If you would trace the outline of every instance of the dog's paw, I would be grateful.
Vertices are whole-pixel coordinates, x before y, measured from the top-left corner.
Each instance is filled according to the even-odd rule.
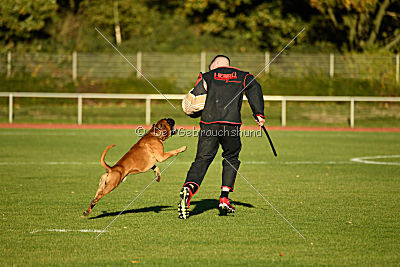
[[[160,182],[161,178],[161,173],[159,168],[157,166],[154,171],[156,175],[156,181],[159,182]]]
[[[81,217],[83,218],[87,217],[90,213],[90,211],[86,210]]]

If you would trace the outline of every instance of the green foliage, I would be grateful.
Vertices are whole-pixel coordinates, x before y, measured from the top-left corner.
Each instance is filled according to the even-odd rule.
[[[241,42],[240,51],[244,52],[256,48],[263,50],[270,50],[283,47],[293,36],[293,33],[301,29],[301,21],[293,15],[289,14],[283,18],[283,5],[282,1],[263,2],[259,1],[244,0],[234,1],[202,0],[200,1],[186,1],[182,11],[194,24],[199,26],[202,32],[225,38],[234,43]]]
[[[143,1],[118,0],[119,22],[121,26],[122,39],[125,40],[130,39],[133,37],[142,36],[146,36],[154,32],[154,26],[161,22],[161,14],[143,4]],[[114,19],[114,8],[113,1],[91,0],[85,0],[80,5],[81,15],[85,18],[86,26],[98,27],[110,35],[113,36],[115,22]]]
[[[190,24],[182,15],[177,12],[167,13],[162,13],[157,9],[157,5],[147,6],[145,1],[134,1],[124,0],[118,2],[119,18],[119,22],[122,34],[122,40],[121,49],[124,51],[150,51],[169,52],[173,51],[177,52],[197,52],[205,50],[210,51],[217,51],[226,50],[230,51],[237,50],[245,45],[245,39],[240,43],[233,44],[222,36],[212,36],[208,33],[198,34],[196,31],[196,26]],[[112,2],[97,1],[85,1],[81,3],[81,16],[86,18],[80,40],[78,50],[81,51],[88,51],[109,50],[108,46],[104,45],[103,41],[100,42],[99,34],[93,30],[96,26],[112,40],[115,40],[114,29],[115,24],[113,14],[113,6]]]
[[[27,0],[3,0],[0,9],[0,38],[6,46],[6,49],[10,49],[14,48],[19,44],[25,42],[29,44],[35,39],[42,39],[49,38],[49,35],[46,29],[47,26],[52,23],[55,19],[57,8],[57,4],[55,0],[37,0],[33,1]]]
[[[339,0],[335,1],[323,0],[310,0],[310,4],[320,12],[323,16],[315,16],[315,26],[319,33],[327,40],[334,43],[343,50],[369,51],[372,50],[400,50],[400,23],[399,18],[400,5],[398,1],[386,0],[369,0],[365,1],[353,0]],[[325,28],[330,28],[333,32],[323,32]]]
[[[275,51],[281,49],[301,28],[306,27],[307,31],[297,39],[294,51],[373,51],[394,52],[400,50],[400,5],[398,1],[390,0],[370,0],[366,1],[350,0],[329,1],[325,0],[300,0],[296,1],[278,0],[265,1],[251,0],[231,0],[225,1],[209,0],[176,1],[116,0],[112,1],[90,0],[54,0],[50,1],[40,0],[36,1],[20,0],[16,1],[4,0],[1,7],[0,18],[0,42],[2,50],[13,49],[40,51],[66,51],[77,50],[83,52],[97,52],[106,50],[104,42],[94,28],[97,27],[111,39],[115,40],[116,24],[120,26],[122,38],[122,48],[131,51],[145,51],[186,52],[213,51],[241,52],[248,51]]]

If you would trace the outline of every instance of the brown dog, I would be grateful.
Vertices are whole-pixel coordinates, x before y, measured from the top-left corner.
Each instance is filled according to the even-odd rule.
[[[129,150],[112,168],[104,161],[107,151],[115,145],[109,145],[104,151],[101,156],[101,165],[108,171],[101,176],[98,189],[94,198],[91,202],[89,208],[82,214],[85,216],[89,215],[92,209],[102,197],[114,189],[124,180],[127,175],[145,172],[152,168],[157,176],[157,181],[159,182],[161,178],[161,174],[159,168],[155,166],[155,162],[162,162],[171,157],[185,151],[187,146],[183,146],[178,149],[167,152],[164,152],[163,143],[168,137],[172,136],[175,132],[174,128],[175,122],[173,119],[168,118],[159,121]]]

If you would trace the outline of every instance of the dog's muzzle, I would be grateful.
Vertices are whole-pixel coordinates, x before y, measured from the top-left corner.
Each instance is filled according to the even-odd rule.
[[[175,128],[174,129],[175,123],[174,119],[170,118],[168,118],[164,120],[166,120],[166,121],[170,126],[170,128],[171,136],[177,134],[177,132]]]

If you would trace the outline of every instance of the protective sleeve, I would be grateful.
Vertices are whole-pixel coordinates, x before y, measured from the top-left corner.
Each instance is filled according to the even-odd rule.
[[[245,94],[247,98],[251,108],[253,112],[256,116],[260,116],[264,118],[265,118],[264,113],[264,106],[263,93],[260,85],[256,80],[252,74],[247,74],[244,80],[243,87],[244,85],[245,90]]]
[[[200,73],[195,85],[193,89],[191,89],[189,93],[186,95],[182,101],[182,108],[185,114],[186,114],[192,117],[197,117],[201,115],[201,112],[204,108],[207,95],[207,84],[204,79],[202,75],[202,73]]]

